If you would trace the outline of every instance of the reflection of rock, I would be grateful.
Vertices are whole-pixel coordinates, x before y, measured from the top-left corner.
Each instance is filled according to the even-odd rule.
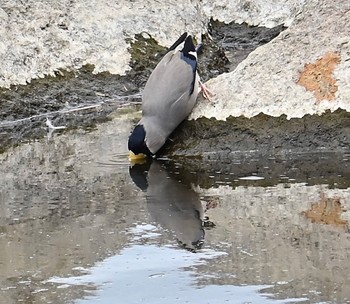
[[[197,193],[174,178],[170,176],[157,160],[153,160],[152,163],[147,163],[143,165],[135,165],[130,168],[130,175],[137,186],[142,190],[146,192],[147,206],[150,214],[153,219],[163,227],[172,231],[181,245],[188,249],[192,250],[201,248],[204,242],[204,234],[203,223],[204,217],[202,204]]]
[[[324,194],[321,195],[321,199],[318,203],[313,203],[310,210],[304,212],[305,216],[315,223],[327,224],[344,228],[347,228],[349,224],[348,221],[341,218],[342,213],[346,211],[342,205],[340,197],[327,198]]]
[[[350,242],[350,235],[346,229],[337,229],[331,226],[312,222],[303,216],[303,211],[310,209],[312,203],[323,200],[319,193],[324,193],[325,197],[331,198],[342,197],[341,202],[348,211],[350,206],[350,195],[349,188],[343,189],[330,189],[324,185],[307,186],[303,183],[282,183],[275,186],[263,187],[250,185],[233,187],[225,186],[207,189],[197,189],[202,195],[219,196],[220,202],[219,207],[207,210],[208,214],[215,223],[220,223],[206,238],[206,243],[210,246],[219,240],[228,246],[228,256],[220,258],[220,262],[210,266],[200,267],[201,271],[205,273],[213,269],[219,272],[222,279],[218,280],[214,279],[207,280],[212,284],[225,282],[225,284],[268,284],[272,282],[282,282],[272,287],[268,292],[280,299],[284,299],[289,296],[300,297],[307,295],[311,303],[329,302],[334,303],[345,303],[350,296],[350,267],[348,261]],[[350,211],[343,212],[342,218],[350,220]],[[199,283],[204,285],[206,281],[204,277]],[[318,291],[311,294],[310,290]]]
[[[272,140],[268,141],[268,136],[262,137],[264,132],[259,132],[259,124],[254,128],[255,138],[260,140],[263,150],[246,152],[250,145],[254,146],[253,128],[250,127],[249,133],[252,138],[246,138],[246,142],[243,141],[244,135],[239,142],[231,141],[229,132],[225,134],[223,122],[221,131],[215,128],[215,132],[221,132],[222,139],[212,138],[208,140],[205,136],[207,128],[202,130],[194,129],[181,131],[181,138],[185,141],[182,149],[180,139],[174,136],[177,150],[173,153],[182,155],[176,158],[176,162],[166,162],[167,171],[178,171],[178,175],[182,182],[189,185],[193,184],[198,185],[202,188],[209,188],[227,184],[238,185],[272,186],[290,179],[295,183],[302,183],[306,182],[310,185],[327,184],[331,187],[350,188],[350,177],[349,155],[345,153],[318,152],[298,153],[306,149],[300,145],[305,138],[305,134],[300,134],[296,140],[300,140],[298,150],[295,146],[293,155],[289,152],[277,154],[277,146],[266,151],[268,143],[273,144]],[[184,157],[185,154],[190,155],[195,154],[195,139],[190,138],[190,131],[194,131],[194,137],[199,139],[197,148],[204,154],[200,157]],[[251,181],[239,179],[253,174],[252,173],[265,179]],[[330,138],[328,134],[324,139],[334,146],[338,141],[334,138]],[[283,129],[286,140],[292,140],[287,133],[287,125]],[[236,152],[228,150],[230,145],[234,146],[240,150]],[[212,147],[216,149],[215,153],[208,152]],[[282,141],[277,140],[276,144],[282,146]],[[262,153],[268,151],[272,153],[269,156]],[[340,134],[346,136],[344,128],[344,134],[334,129]],[[315,147],[307,145],[308,150]],[[320,125],[315,120],[313,124]],[[316,137],[310,137],[310,141]],[[350,112],[348,116],[350,122]],[[283,137],[282,129],[280,133]]]

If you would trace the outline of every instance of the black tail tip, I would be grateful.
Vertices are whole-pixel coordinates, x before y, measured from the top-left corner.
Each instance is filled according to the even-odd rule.
[[[192,36],[190,35],[189,34],[186,38],[184,45],[184,47],[182,51],[185,53],[194,52],[196,52],[196,49],[193,43]]]
[[[184,42],[188,34],[187,32],[184,32],[173,44],[171,47],[169,47],[168,51],[175,50],[176,48],[177,47],[182,43]]]

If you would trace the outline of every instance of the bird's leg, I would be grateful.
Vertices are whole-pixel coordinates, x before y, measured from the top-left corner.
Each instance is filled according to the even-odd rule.
[[[210,102],[210,97],[212,97],[216,95],[208,89],[207,88],[204,83],[202,83],[199,79],[199,83],[201,87],[203,97],[206,99],[208,99]]]

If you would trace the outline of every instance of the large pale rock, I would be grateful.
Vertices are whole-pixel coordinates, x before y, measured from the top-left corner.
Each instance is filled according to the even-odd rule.
[[[289,24],[298,10],[302,7],[304,1],[300,0],[240,1],[199,1],[181,0],[159,1],[143,0],[129,1],[125,0],[117,1],[97,0],[87,1],[79,0],[75,1],[61,0],[55,1],[33,0],[26,1],[10,0],[5,0],[0,3],[0,56],[1,60],[0,69],[0,87],[8,87],[13,84],[25,84],[33,79],[47,75],[54,75],[58,69],[77,69],[86,63],[95,65],[95,72],[108,71],[115,74],[124,74],[129,68],[130,54],[128,49],[135,34],[145,32],[153,36],[161,45],[170,46],[185,30],[200,38],[200,34],[206,32],[208,23],[211,17],[227,22],[236,21],[256,25],[274,26],[283,23]]]
[[[221,0],[217,1],[203,0],[203,11],[206,15],[222,22],[229,23],[233,21],[237,23],[242,23],[244,22],[250,25],[256,25],[268,27],[273,27],[282,24],[289,26],[294,18],[306,3],[306,0],[255,0],[251,1],[247,0],[234,1],[228,0]]]
[[[199,16],[200,10],[196,3],[188,0],[180,1],[173,0],[164,2],[152,1],[110,1],[104,0],[82,1],[73,1],[63,0],[55,1],[31,0],[23,2],[12,0],[6,0],[1,3],[0,14],[0,55],[1,59],[0,70],[0,87],[7,87],[13,84],[24,84],[34,78],[43,77],[48,74],[52,75],[59,69],[78,68],[87,63],[95,65],[95,72],[108,71],[115,74],[124,74],[129,68],[130,55],[128,51],[130,44],[128,40],[133,39],[135,34],[146,32],[155,37],[160,44],[169,45],[173,42],[186,30],[198,36],[206,30],[203,21],[206,17]]]
[[[295,117],[301,117],[307,114],[320,114],[329,109],[333,111],[340,108],[350,111],[350,43],[350,35],[348,29],[350,22],[350,2],[338,1],[310,1],[296,18],[290,27],[269,43],[253,51],[233,72],[222,75],[208,82],[208,88],[217,94],[210,102],[200,102],[190,118],[195,119],[202,116],[207,117],[213,117],[223,120],[230,116],[240,116],[253,117],[261,112],[273,116],[279,116],[285,113],[288,118]]]
[[[257,49],[231,73],[222,75],[208,82],[208,86],[217,94],[210,103],[200,103],[190,118],[197,118],[202,116],[220,119],[241,115],[252,117],[261,112],[274,116],[285,114],[289,117],[301,117],[306,114],[321,114],[327,109],[334,110],[338,108],[349,109],[350,87],[349,36],[347,29],[350,19],[349,13],[350,3],[338,0],[334,1],[303,0],[235,1],[222,0],[213,2],[205,0],[196,2],[187,0],[162,2],[150,1],[126,1],[112,2],[105,0],[84,1],[80,0],[74,2],[62,0],[51,3],[42,0],[22,2],[14,0],[6,0],[1,3],[0,12],[0,56],[2,60],[0,66],[0,87],[8,87],[13,84],[24,84],[36,78],[54,74],[60,69],[77,69],[86,64],[95,64],[95,72],[108,71],[115,74],[123,74],[129,69],[130,55],[128,49],[135,34],[145,32],[151,35],[162,45],[169,46],[182,32],[187,31],[198,37],[207,30],[207,23],[212,18],[227,22],[246,22],[252,25],[274,26],[283,23],[290,27],[271,42]]]

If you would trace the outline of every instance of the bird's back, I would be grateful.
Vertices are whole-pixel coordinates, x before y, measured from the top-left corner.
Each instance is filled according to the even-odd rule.
[[[198,92],[198,81],[196,71],[190,64],[180,57],[184,55],[178,51],[171,51],[165,55],[152,73],[146,84],[143,94],[142,103],[143,120],[149,119],[155,121],[164,131],[168,135],[189,115],[195,104]]]

